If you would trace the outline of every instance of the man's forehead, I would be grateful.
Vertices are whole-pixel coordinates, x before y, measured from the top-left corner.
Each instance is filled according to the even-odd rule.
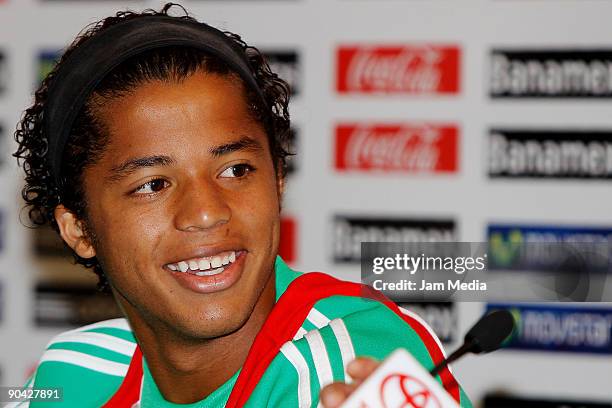
[[[249,136],[254,139],[260,138],[265,132],[261,124],[255,120],[249,109],[243,90],[233,83],[234,79],[215,75],[201,75],[179,83],[150,83],[136,90],[132,93],[110,102],[100,111],[100,118],[109,135],[108,148],[113,154],[120,154],[127,150],[142,150],[142,154],[151,155],[151,149],[157,150],[154,154],[161,154],[165,150],[173,150],[189,138],[195,137],[206,148],[235,141],[244,136]]]
[[[103,119],[111,125],[130,125],[154,123],[160,126],[164,121],[169,125],[179,124],[178,119],[187,120],[204,120],[208,121],[246,115],[249,109],[246,94],[241,86],[233,76],[225,76],[198,72],[180,81],[170,81],[164,82],[156,80],[144,82],[125,94],[118,97],[111,97],[98,104]]]

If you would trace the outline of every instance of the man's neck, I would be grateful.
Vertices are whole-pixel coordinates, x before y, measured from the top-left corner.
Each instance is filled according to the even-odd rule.
[[[243,326],[233,333],[213,339],[190,339],[180,335],[168,328],[153,327],[137,317],[133,318],[128,314],[137,339],[155,383],[166,400],[178,404],[192,403],[204,399],[227,381],[243,366],[251,346],[275,303],[275,279],[272,273],[251,314]]]

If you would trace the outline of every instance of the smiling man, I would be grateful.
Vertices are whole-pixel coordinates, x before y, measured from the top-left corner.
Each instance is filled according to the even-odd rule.
[[[259,52],[233,34],[221,32],[189,17],[169,17],[170,4],[160,12],[122,12],[97,23],[75,40],[37,92],[34,105],[27,110],[16,132],[17,154],[27,175],[23,194],[33,223],[54,226],[79,262],[99,275],[100,287],[110,289],[126,317],[62,333],[50,342],[27,386],[63,388],[64,402],[32,402],[30,406],[123,407],[318,406],[321,390],[327,386],[327,405],[336,406],[351,389],[335,385],[365,378],[375,365],[369,360],[353,360],[357,355],[382,359],[399,346],[407,349],[425,366],[431,368],[444,357],[436,339],[420,320],[358,285],[339,281],[321,273],[303,274],[290,270],[278,255],[281,200],[285,179],[286,137],[289,130],[288,85],[272,73]],[[438,379],[463,406],[470,405],[449,371],[444,370]]]

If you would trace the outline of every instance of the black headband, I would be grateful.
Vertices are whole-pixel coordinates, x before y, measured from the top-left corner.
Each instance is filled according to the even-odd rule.
[[[181,46],[194,48],[207,52],[223,61],[242,78],[247,87],[255,91],[265,107],[265,99],[250,69],[247,59],[227,36],[220,31],[203,23],[165,16],[150,16],[121,22],[95,35],[76,48],[62,64],[50,86],[49,95],[44,114],[45,130],[48,140],[48,160],[55,181],[59,187],[62,155],[75,119],[89,96],[104,77],[120,64],[130,58],[149,50],[172,46]]]

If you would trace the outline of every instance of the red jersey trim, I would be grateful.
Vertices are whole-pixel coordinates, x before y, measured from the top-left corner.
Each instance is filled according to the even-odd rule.
[[[106,408],[130,408],[139,401],[142,385],[143,369],[142,354],[139,346],[137,346],[133,355],[126,375],[121,385],[116,393],[112,397],[103,407]]]

